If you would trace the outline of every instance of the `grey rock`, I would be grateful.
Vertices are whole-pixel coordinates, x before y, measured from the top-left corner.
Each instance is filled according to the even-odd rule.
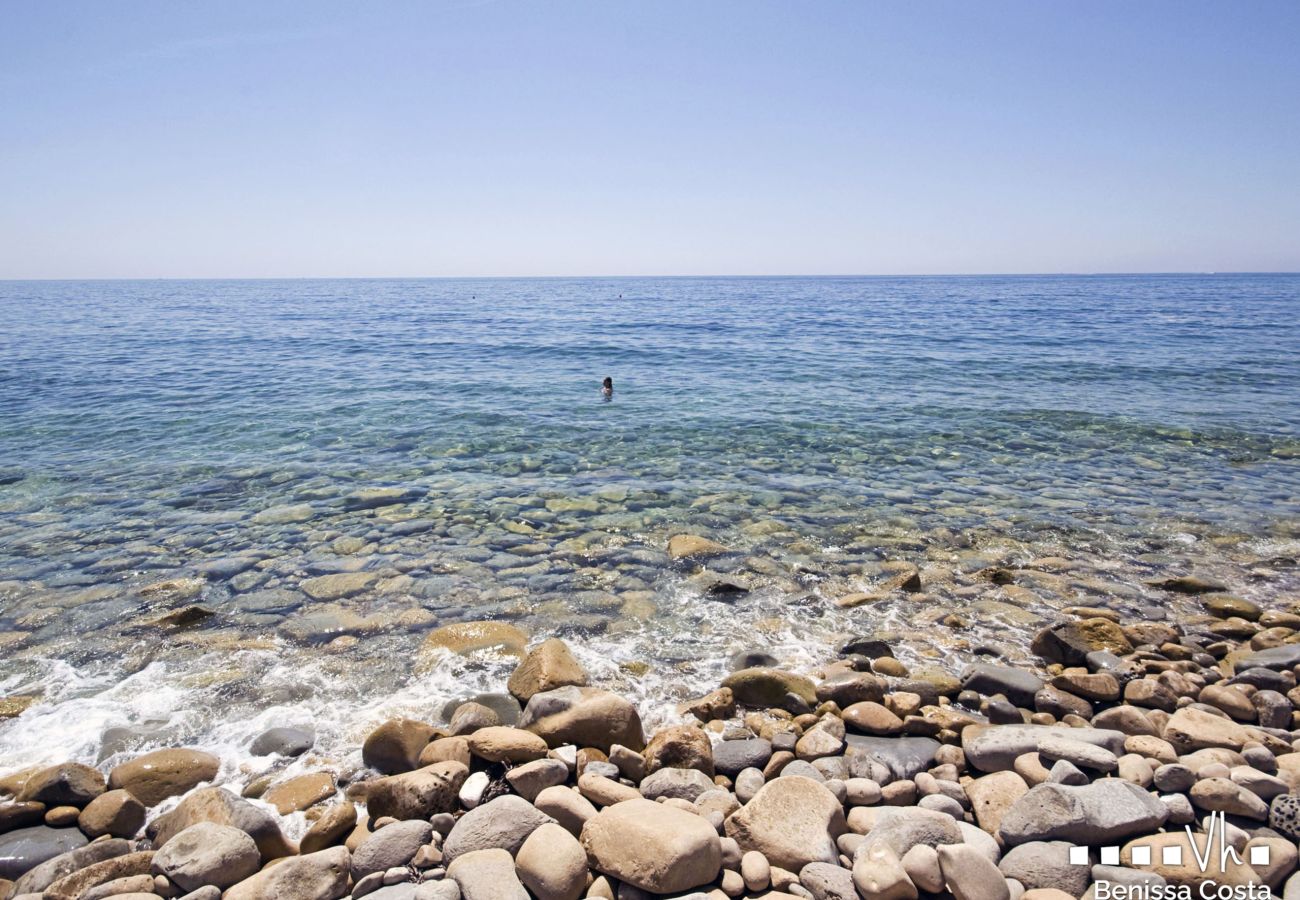
[[[845,737],[849,747],[863,752],[886,767],[895,779],[909,779],[929,768],[940,745],[938,741],[928,737],[876,737],[850,734]],[[854,771],[854,777],[872,777],[860,776]]]
[[[1073,739],[1065,729],[1049,729],[1052,733],[1045,734],[1039,739],[1037,752],[1044,760],[1058,760],[1067,761],[1075,766],[1103,772],[1114,772],[1118,767],[1118,759],[1116,754],[1106,748],[1084,741]]]
[[[773,751],[772,744],[765,739],[755,738],[744,740],[723,740],[713,747],[713,759],[715,771],[734,779],[743,769],[750,768],[762,769],[771,757]]]
[[[814,900],[860,900],[853,883],[851,870],[839,866],[821,862],[813,862],[805,865],[799,874],[799,883],[810,892]]]
[[[44,825],[36,825],[0,834],[0,878],[15,880],[40,864],[87,844],[89,840],[76,828],[51,828]]]
[[[433,832],[431,824],[423,820],[406,820],[389,824],[375,831],[358,845],[351,859],[351,871],[354,881],[371,874],[383,872],[393,867],[406,865],[415,855],[421,846],[430,842]]]
[[[1005,877],[1017,879],[1026,889],[1057,888],[1075,897],[1081,897],[1089,882],[1089,871],[1086,866],[1072,865],[1069,859],[1069,848],[1073,845],[1067,841],[1051,841],[1047,842],[1030,842],[1014,847],[1003,856],[998,866]]]
[[[651,774],[641,781],[640,790],[643,796],[652,801],[661,798],[675,798],[693,802],[703,793],[717,787],[712,779],[697,769],[663,768]]]
[[[999,693],[1005,695],[1010,702],[1020,707],[1033,708],[1035,693],[1043,688],[1045,683],[1031,672],[1024,669],[986,664],[976,664],[967,668],[961,678],[962,689],[973,690],[985,696],[991,696]]]
[[[164,876],[183,891],[194,891],[208,884],[225,889],[254,874],[260,869],[261,859],[257,845],[249,835],[234,827],[201,821],[179,832],[154,854],[152,865],[153,873]]]
[[[1274,670],[1286,670],[1300,664],[1300,644],[1284,644],[1279,646],[1256,651],[1237,660],[1234,667],[1239,671],[1255,668],[1264,668]]]
[[[25,874],[15,880],[14,895],[42,892],[57,880],[87,866],[131,852],[133,846],[129,841],[121,839],[100,840],[90,844],[84,844],[84,837],[77,832],[80,843],[74,844],[74,849],[46,859],[34,867],[29,867]],[[60,829],[64,831],[76,831],[76,829]]]
[[[453,861],[448,867],[447,874],[459,887],[463,900],[529,900],[529,895],[518,878],[511,853],[499,848],[493,848],[467,852]]]
[[[1016,757],[1031,752],[1037,752],[1041,741],[1055,733],[1058,737],[1063,730],[1052,726],[1032,725],[974,725],[962,730],[962,747],[969,763],[981,771],[990,773],[1012,769]],[[1123,752],[1125,733],[1115,730],[1083,727],[1068,729],[1067,734],[1070,740],[1083,742],[1104,748],[1117,756]]]
[[[1048,781],[1055,783],[1075,786],[1087,784],[1091,779],[1069,760],[1060,759],[1051,766]]]
[[[299,756],[311,748],[315,740],[314,735],[306,730],[290,727],[278,727],[267,730],[254,739],[250,747],[250,752],[255,756],[265,756],[275,754],[291,757]]]
[[[541,812],[520,797],[510,795],[497,798],[470,811],[460,818],[445,840],[443,848],[444,860],[450,864],[462,855],[482,850],[502,848],[513,856],[532,832],[541,825],[555,820]]]
[[[569,771],[567,765],[560,760],[547,758],[532,761],[512,768],[506,774],[507,781],[516,792],[531,803],[543,789],[563,784],[567,780]]]
[[[1165,822],[1169,814],[1165,805],[1137,785],[1118,779],[1102,779],[1091,784],[1077,787],[1048,783],[1033,787],[1010,807],[1001,820],[999,834],[1008,846],[1033,841],[1065,840],[1083,844],[1114,842],[1134,835],[1150,833]]]
[[[878,844],[887,845],[900,859],[914,846],[921,844],[932,847],[948,844],[963,843],[963,834],[956,821],[947,814],[918,807],[901,807],[885,815],[883,810],[878,813],[875,825],[867,835],[862,847],[869,849]],[[860,849],[859,854],[868,851]]]

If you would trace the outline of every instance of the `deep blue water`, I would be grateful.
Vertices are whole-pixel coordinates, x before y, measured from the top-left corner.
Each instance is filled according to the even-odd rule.
[[[1179,275],[1075,277],[0,282],[0,649],[17,667],[0,691],[41,691],[57,700],[52,661],[115,680],[152,660],[201,666],[201,639],[158,649],[121,624],[190,601],[218,610],[202,640],[272,637],[287,655],[343,635],[365,637],[360,646],[330,645],[367,672],[404,679],[408,667],[395,664],[432,624],[458,618],[504,617],[528,626],[679,661],[726,653],[762,622],[786,621],[785,647],[864,627],[815,603],[873,582],[892,559],[923,565],[934,604],[961,605],[986,595],[967,576],[981,564],[1066,555],[1092,569],[1067,586],[1036,581],[1032,600],[993,587],[1001,604],[1101,602],[1159,605],[1143,582],[1171,571],[1208,570],[1244,594],[1292,584],[1249,576],[1262,560],[1296,554],[1300,494],[1300,275]],[[763,583],[753,603],[712,618],[661,553],[668,535],[700,531],[744,553],[729,569]],[[358,595],[322,604],[297,590],[304,578],[357,569],[380,579]],[[147,599],[142,584],[202,574],[199,597]],[[348,496],[381,487],[396,490],[392,506],[360,505]],[[256,682],[226,693],[261,712]],[[598,391],[604,375],[617,385],[610,403]]]

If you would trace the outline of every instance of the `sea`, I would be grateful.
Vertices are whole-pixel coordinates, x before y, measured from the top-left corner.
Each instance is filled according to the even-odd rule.
[[[444,721],[449,703],[504,688],[512,657],[430,651],[425,637],[447,623],[490,620],[568,642],[596,684],[636,699],[648,724],[674,720],[677,702],[715,687],[740,653],[767,653],[782,666],[811,672],[854,636],[880,637],[913,673],[959,672],[975,660],[1034,665],[1029,638],[1072,606],[1109,608],[1124,620],[1203,621],[1202,599],[1162,589],[1164,579],[1193,575],[1238,597],[1283,606],[1300,598],[1300,275],[1141,275],[1135,276],[672,278],[0,282],[0,711],[0,773],[70,758],[106,767],[146,748],[184,744],[217,751],[234,781],[272,765],[247,753],[250,739],[270,725],[303,725],[318,737],[299,765],[355,773],[364,734],[391,715]],[[684,533],[706,537],[731,551],[703,561],[670,559],[668,539]],[[921,590],[890,590],[913,569]]]

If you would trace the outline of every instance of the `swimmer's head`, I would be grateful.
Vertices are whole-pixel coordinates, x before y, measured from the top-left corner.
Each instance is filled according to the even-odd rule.
[[[612,378],[607,376],[603,380],[602,385],[602,389],[606,391],[612,391],[613,385]]]

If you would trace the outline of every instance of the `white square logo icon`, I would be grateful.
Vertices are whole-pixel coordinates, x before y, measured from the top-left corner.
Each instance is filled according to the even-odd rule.
[[[1162,847],[1162,863],[1167,866],[1178,866],[1182,865],[1182,847],[1174,845]]]
[[[1268,845],[1257,845],[1249,847],[1249,864],[1254,865],[1268,866],[1270,862],[1270,849]]]
[[[1116,846],[1101,847],[1100,856],[1101,864],[1104,865],[1116,866],[1120,864],[1120,848]]]
[[[1089,865],[1089,855],[1088,848],[1084,846],[1071,846],[1069,849],[1069,861],[1071,865]]]
[[[1139,845],[1132,848],[1131,861],[1133,866],[1145,866],[1151,864],[1151,847],[1147,845]]]

